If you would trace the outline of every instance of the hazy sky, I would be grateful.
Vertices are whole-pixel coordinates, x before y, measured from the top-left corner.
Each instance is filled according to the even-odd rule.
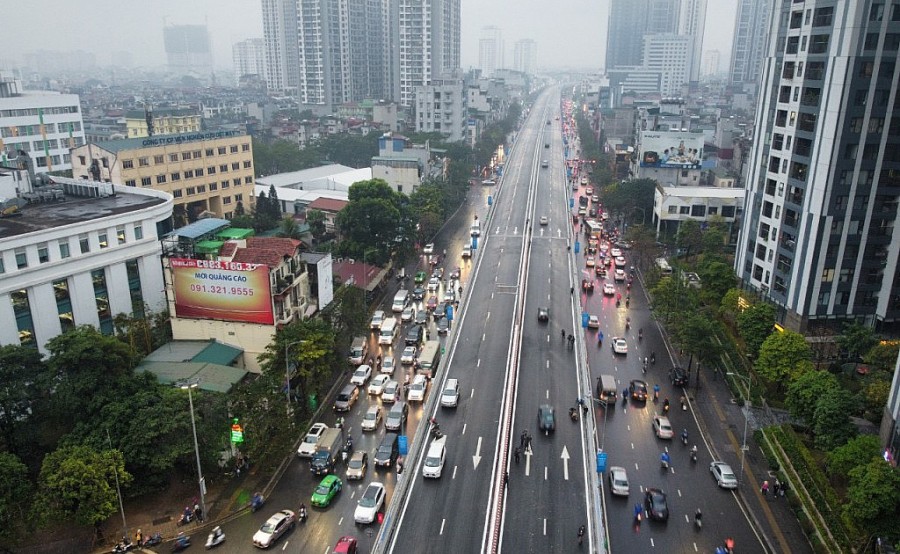
[[[151,2],[136,0],[29,0],[14,12],[21,15],[18,21],[12,19],[8,10],[0,34],[0,65],[9,60],[21,63],[21,53],[33,50],[82,50],[95,52],[98,64],[107,65],[112,51],[130,51],[136,65],[158,66],[165,63],[162,33],[163,24],[208,24],[212,41],[214,60],[217,67],[231,68],[231,44],[246,38],[262,36],[261,8],[259,0],[155,0]],[[607,0],[462,0],[462,61],[464,69],[477,65],[478,43],[482,27],[493,25],[501,28],[506,46],[506,66],[512,65],[512,46],[518,39],[531,38],[537,42],[538,66],[601,67],[605,54]],[[704,50],[720,50],[723,65],[728,62],[737,0],[709,0]]]

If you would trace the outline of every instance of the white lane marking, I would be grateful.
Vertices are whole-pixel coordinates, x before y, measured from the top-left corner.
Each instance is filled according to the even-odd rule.
[[[547,481],[548,479],[548,468],[549,467],[545,466],[544,471],[544,480]]]
[[[564,445],[561,455],[561,459],[563,460],[563,464],[564,480],[569,481],[569,468],[568,464],[570,457],[566,446]]]
[[[546,536],[547,534],[547,520],[545,517],[543,520],[543,535]]]
[[[446,519],[442,519],[441,525],[440,528],[439,535],[442,535],[446,521]]]
[[[462,430],[462,434],[465,435],[466,433],[467,428],[467,424],[465,422]]]
[[[480,358],[477,360],[476,367],[480,367],[480,362],[481,362]]]
[[[530,448],[526,448],[526,449],[524,453],[526,458],[525,475],[526,476],[530,476],[530,463],[532,454],[532,450]]]
[[[451,479],[455,479],[456,478],[456,474],[457,472],[458,466],[454,465],[454,466]]]
[[[480,454],[482,445],[482,437],[479,437],[477,442],[476,453],[473,457],[474,470],[475,468],[476,470],[482,458]]]
[[[546,362],[546,368],[549,369],[550,367],[550,363],[549,358]],[[548,342],[549,340],[549,334],[548,336]]]
[[[485,342],[486,340],[486,333],[483,333],[482,342]]]

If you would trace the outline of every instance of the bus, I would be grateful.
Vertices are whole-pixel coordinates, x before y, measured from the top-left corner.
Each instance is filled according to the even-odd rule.
[[[590,237],[600,239],[602,234],[602,226],[594,220],[587,220],[586,224],[588,228],[589,234]]]
[[[672,275],[673,271],[671,267],[665,258],[660,257],[655,260],[655,265],[656,263],[657,268],[662,276],[668,276]]]
[[[417,373],[424,375],[431,379],[437,371],[441,356],[441,346],[439,340],[427,340],[418,357]]]

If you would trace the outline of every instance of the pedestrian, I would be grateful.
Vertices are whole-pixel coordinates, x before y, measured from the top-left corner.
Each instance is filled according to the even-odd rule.
[[[203,513],[201,508],[199,504],[195,504],[193,512],[194,512],[194,516],[198,524],[203,522]]]
[[[527,436],[527,430],[523,430],[521,435],[520,438],[520,448],[524,449],[525,447]]]
[[[520,458],[522,453],[522,449],[518,446],[515,450],[514,455],[515,462],[517,465],[520,461]]]
[[[785,497],[786,493],[788,489],[788,485],[787,482],[783,482],[785,483],[781,483],[779,494],[781,497]]]
[[[504,484],[507,488],[508,486],[509,478],[509,474],[510,473],[506,472],[504,474]]]
[[[777,498],[778,497],[780,492],[781,484],[777,478],[776,478],[774,483],[773,490],[773,498]]]
[[[766,480],[764,480],[761,487],[761,492],[764,497],[768,497],[767,496],[769,489],[769,482]]]
[[[526,450],[531,451],[532,436],[529,433],[526,437],[526,443],[525,448]]]

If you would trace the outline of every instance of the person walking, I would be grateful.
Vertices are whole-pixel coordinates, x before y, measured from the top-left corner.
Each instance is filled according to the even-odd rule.
[[[773,490],[773,498],[777,498],[778,497],[780,492],[781,484],[777,478],[776,478],[774,483]]]
[[[524,450],[528,433],[527,435],[527,430],[523,430],[520,436],[520,447]]]
[[[532,449],[531,445],[532,443],[532,436],[529,434],[527,434],[526,439],[525,450],[531,451]]]
[[[519,446],[515,449],[514,456],[515,462],[517,465],[520,461],[522,450]]]
[[[761,486],[761,492],[764,497],[768,497],[767,496],[769,489],[769,484],[768,480],[764,480]]]
[[[505,471],[504,476],[504,485],[508,488],[509,477],[509,473]]]
[[[785,497],[786,494],[788,489],[788,485],[787,482],[781,483],[781,484],[779,493],[781,497]]]

